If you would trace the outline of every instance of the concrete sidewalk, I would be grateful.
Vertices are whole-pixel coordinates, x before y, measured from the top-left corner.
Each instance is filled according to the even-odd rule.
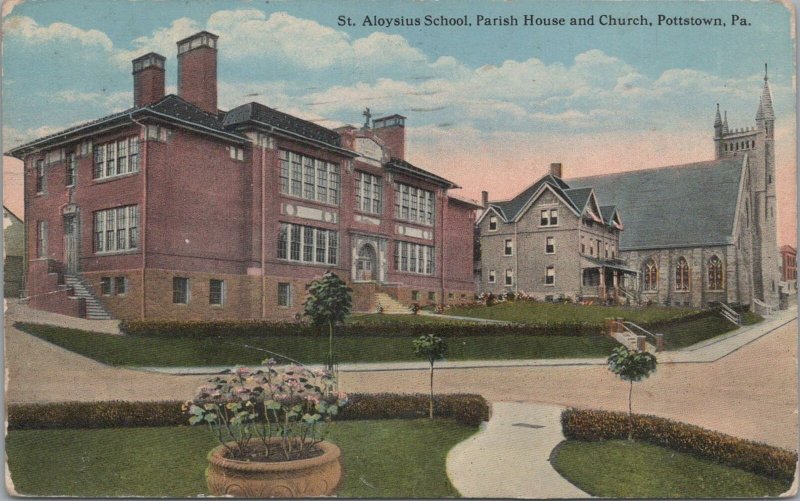
[[[788,310],[782,311],[758,324],[742,327],[734,331],[677,351],[662,352],[658,354],[659,364],[706,363],[716,361],[735,352],[741,348],[785,325],[797,319],[797,306]],[[604,366],[608,363],[605,358],[567,358],[561,359],[478,360],[456,361],[443,361],[436,364],[437,370],[469,369],[507,367],[564,367],[587,366]],[[407,362],[355,363],[340,364],[339,371],[344,373],[429,370],[429,363],[422,361]],[[230,366],[211,366],[207,367],[138,367],[139,370],[177,375],[206,375],[223,373],[231,370]],[[323,365],[308,365],[312,368],[321,368]]]
[[[457,445],[447,454],[446,467],[451,482],[463,497],[478,498],[585,498],[590,496],[563,478],[549,463],[550,452],[564,439],[561,429],[560,416],[563,407],[551,405],[503,402],[497,402],[492,405],[492,416],[482,431]]]

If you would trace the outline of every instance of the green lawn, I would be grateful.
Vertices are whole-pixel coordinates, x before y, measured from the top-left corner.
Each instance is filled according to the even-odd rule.
[[[472,322],[450,319],[443,315],[434,316],[430,315],[399,315],[377,314],[354,314],[347,317],[346,323],[351,324],[355,323],[373,325],[400,324],[439,324],[444,323],[461,325],[478,323]]]
[[[694,344],[732,331],[738,328],[733,323],[718,315],[714,315],[705,318],[701,318],[659,328],[657,332],[664,333],[665,349],[670,350],[674,350],[686,347]],[[743,316],[743,321],[744,325],[751,325],[760,322],[763,318],[756,314],[747,312]]]
[[[194,339],[178,338],[156,338],[110,335],[42,325],[19,325],[22,330],[69,350],[111,365],[124,366],[153,366],[174,367],[256,365],[266,358],[273,357],[281,361],[280,357],[262,350],[266,350],[306,363],[325,363],[328,347],[327,337],[301,336],[256,336]],[[468,336],[449,339],[448,360],[560,358],[577,358],[606,357],[617,344],[614,340],[600,336],[535,336],[509,335],[505,336]],[[340,363],[357,362],[384,362],[420,360],[413,355],[412,337],[341,337],[334,339],[335,353]]]
[[[665,448],[644,443],[621,440],[598,442],[569,441],[561,443],[552,464],[566,479],[593,496],[617,498],[722,498],[775,496],[789,489],[790,482],[777,481],[738,469],[718,464]]]
[[[89,430],[49,430],[11,431],[7,436],[6,449],[11,476],[17,491],[26,495],[96,497],[129,496],[162,497],[194,497],[207,493],[204,474],[207,453],[217,444],[209,430],[199,427],[163,427],[159,428],[124,428]],[[331,425],[329,438],[343,450],[344,480],[337,494],[341,497],[415,497],[436,498],[459,496],[447,478],[445,467],[446,454],[455,445],[474,433],[477,429],[447,421],[418,420],[337,421]]]
[[[527,301],[513,301],[497,304],[491,307],[479,306],[457,307],[446,311],[446,315],[452,315],[526,323],[570,323],[581,322],[601,326],[606,318],[615,317],[620,317],[639,324],[650,322],[667,320],[687,315],[699,311],[691,308],[653,306],[641,308],[627,307],[612,307],[589,305],[581,305],[566,303],[547,303]]]

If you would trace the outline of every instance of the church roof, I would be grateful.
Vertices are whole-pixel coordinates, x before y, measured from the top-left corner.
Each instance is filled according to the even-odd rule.
[[[593,187],[599,199],[616,204],[616,208],[625,218],[625,230],[620,233],[620,250],[687,247],[731,244],[742,171],[744,167],[743,156],[727,159],[566,180],[573,187]]]

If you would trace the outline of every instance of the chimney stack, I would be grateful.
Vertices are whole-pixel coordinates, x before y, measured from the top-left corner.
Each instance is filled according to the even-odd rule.
[[[482,198],[482,205],[484,209],[488,207],[488,199],[489,201],[488,194],[489,196],[488,191],[483,191],[481,192]]]
[[[373,120],[373,133],[382,140],[390,150],[391,156],[403,160],[405,159],[405,129],[404,124],[406,117],[398,114],[394,114],[389,116]]]
[[[555,177],[561,178],[562,176],[562,164],[560,163],[551,163],[550,166],[550,174]]]
[[[178,42],[178,95],[201,109],[214,115],[218,114],[217,101],[217,42],[218,36],[206,31],[202,31]]]
[[[133,67],[134,101],[134,106],[139,107],[155,103],[164,97],[165,93],[165,56],[151,52],[132,60]]]

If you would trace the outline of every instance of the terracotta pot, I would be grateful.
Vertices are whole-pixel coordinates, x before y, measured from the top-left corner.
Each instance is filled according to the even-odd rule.
[[[335,444],[325,441],[316,445],[324,451],[322,455],[308,459],[278,462],[245,462],[224,457],[225,448],[221,445],[211,451],[208,455],[209,466],[206,471],[207,484],[211,493],[217,496],[228,496],[246,498],[261,498],[270,497],[287,498],[329,496],[334,494],[342,478],[342,469],[340,461],[341,451]],[[278,443],[275,438],[272,443]]]

